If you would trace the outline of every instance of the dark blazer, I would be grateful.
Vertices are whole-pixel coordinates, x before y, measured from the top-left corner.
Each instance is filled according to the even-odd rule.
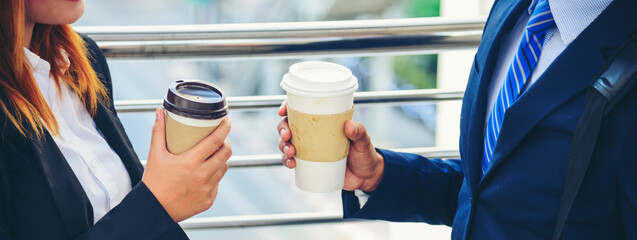
[[[381,219],[395,221],[419,221],[453,226],[452,239],[551,239],[562,194],[568,154],[574,129],[584,109],[585,91],[592,83],[601,66],[613,52],[637,27],[637,0],[616,0],[568,46],[539,79],[507,110],[491,164],[484,177],[481,177],[481,167],[488,82],[490,81],[503,36],[511,30],[522,11],[528,8],[531,0],[496,0],[485,27],[483,37],[475,58],[464,97],[461,115],[460,160],[427,159],[416,155],[379,150],[385,159],[385,170],[382,181],[363,208],[359,210],[358,199],[350,192],[343,191],[344,217],[350,218]],[[633,87],[628,94],[604,120],[593,158],[564,230],[564,239],[637,239],[637,87]]]
[[[102,52],[93,40],[84,38],[92,57],[91,62],[101,81],[107,87],[111,101],[108,107],[100,105],[94,120],[97,127],[104,136],[110,147],[119,155],[129,174],[133,188],[121,203],[94,224],[92,207],[82,187],[54,141],[48,133],[39,141],[28,140],[21,136],[11,124],[6,122],[6,116],[0,116],[2,126],[0,152],[0,239],[46,239],[50,240],[65,239],[188,239],[178,224],[174,222],[157,200],[141,180],[143,168],[113,108],[112,95],[112,87],[109,70]]]

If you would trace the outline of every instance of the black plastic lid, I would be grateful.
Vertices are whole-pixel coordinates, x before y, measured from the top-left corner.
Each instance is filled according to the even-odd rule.
[[[198,119],[218,119],[227,115],[228,111],[226,97],[220,89],[210,83],[198,80],[177,80],[171,84],[165,97],[163,105],[166,110],[181,116]]]

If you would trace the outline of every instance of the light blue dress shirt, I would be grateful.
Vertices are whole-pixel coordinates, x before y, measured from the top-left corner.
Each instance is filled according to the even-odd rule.
[[[593,22],[613,0],[549,0],[549,5],[554,19],[556,23],[556,28],[551,29],[546,32],[546,36],[539,60],[524,88],[523,92],[534,84],[537,80],[551,64],[581,32]],[[522,38],[525,27],[536,5],[539,0],[533,0],[527,11],[521,15],[511,32],[504,36],[495,67],[488,89],[488,98],[487,113],[485,117],[485,124],[488,120],[488,117],[491,113],[499,92],[504,83],[509,68],[514,58]]]

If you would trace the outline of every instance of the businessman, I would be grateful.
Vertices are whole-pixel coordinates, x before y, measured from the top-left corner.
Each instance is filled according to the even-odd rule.
[[[345,125],[345,134],[352,140],[343,194],[344,218],[379,219],[393,221],[423,222],[453,226],[452,239],[550,239],[553,233],[563,190],[568,155],[574,129],[584,109],[586,91],[605,62],[637,27],[637,1],[631,0],[496,0],[490,13],[470,74],[463,101],[460,130],[460,159],[442,160],[374,148],[362,124],[349,120]],[[604,119],[590,165],[566,222],[563,239],[637,239],[637,110],[637,88],[633,88]],[[291,135],[285,117],[277,126],[281,137],[279,148],[284,153],[283,164],[290,168],[294,167],[294,146],[289,142]],[[278,115],[285,116],[287,108],[283,105]]]

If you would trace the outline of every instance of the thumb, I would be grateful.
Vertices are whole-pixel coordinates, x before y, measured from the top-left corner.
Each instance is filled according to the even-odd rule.
[[[347,137],[351,140],[351,144],[354,149],[362,151],[369,148],[370,140],[368,136],[365,128],[363,124],[361,123],[350,120],[348,120],[345,124],[344,130]]]
[[[158,107],[156,110],[156,117],[152,132],[150,151],[149,156],[156,152],[161,151],[166,151],[166,144],[165,127],[166,123],[165,122],[165,114],[163,110]]]

